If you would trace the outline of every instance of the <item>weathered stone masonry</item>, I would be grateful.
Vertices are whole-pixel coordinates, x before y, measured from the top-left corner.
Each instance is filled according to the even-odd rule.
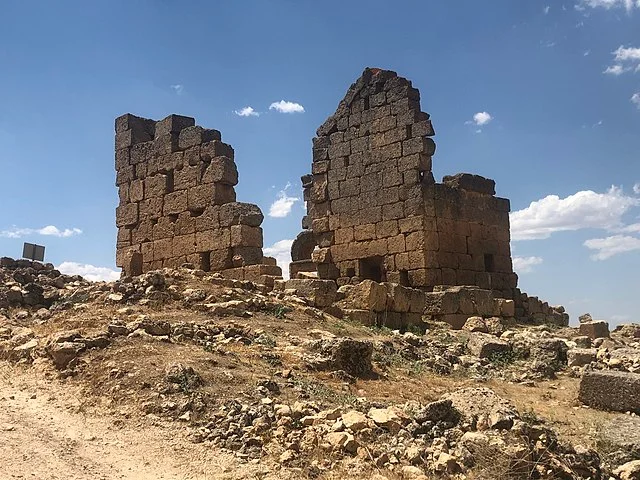
[[[129,276],[164,267],[177,267],[185,263],[190,263],[206,271],[221,271],[231,278],[252,280],[264,284],[273,283],[273,278],[282,274],[274,259],[263,258],[262,212],[256,205],[236,202],[235,185],[239,182],[233,147],[221,141],[220,131],[196,126],[194,118],[176,115],[157,121],[126,114],[116,119],[115,153],[116,181],[119,191],[120,203],[116,211],[116,222],[118,229],[116,263]]]
[[[302,178],[308,214],[303,220],[304,230],[293,245],[291,272],[317,270],[319,278],[336,280],[338,284],[356,283],[364,279],[393,282],[429,290],[438,285],[472,285],[491,290],[506,298],[513,298],[518,277],[513,273],[510,249],[509,216],[509,200],[495,197],[495,181],[468,174],[460,174],[444,178],[442,183],[435,183],[432,173],[432,157],[435,153],[434,132],[429,115],[421,111],[419,91],[407,80],[390,71],[367,69],[350,88],[335,113],[318,130],[313,142],[312,174]],[[311,259],[308,255],[317,244]]]

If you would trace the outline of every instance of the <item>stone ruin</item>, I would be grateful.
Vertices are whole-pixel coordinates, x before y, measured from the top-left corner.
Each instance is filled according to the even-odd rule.
[[[510,200],[495,197],[495,181],[465,173],[445,177],[442,183],[435,183],[432,173],[432,158],[437,148],[432,138],[435,134],[429,115],[421,111],[419,91],[407,80],[390,71],[368,68],[350,88],[335,113],[318,130],[313,142],[312,174],[302,177],[307,214],[303,221],[303,231],[293,244],[291,270],[294,275],[302,271],[317,271],[319,278],[335,280],[340,286],[368,279],[431,290],[437,285],[472,285],[493,291],[506,298],[512,298],[518,279],[512,268],[509,223]]]
[[[345,287],[369,280],[423,290],[426,294],[423,315],[448,322],[458,329],[470,315],[499,316],[564,324],[569,320],[562,307],[557,308],[519,291],[513,268],[510,247],[509,200],[495,196],[495,181],[477,175],[462,173],[446,177],[438,184],[432,175],[432,158],[435,153],[434,131],[429,114],[421,111],[419,91],[406,79],[391,71],[368,68],[350,88],[334,114],[319,127],[313,142],[312,172],[301,179],[308,211],[302,222],[303,230],[292,244],[290,270],[293,280],[316,276]],[[394,309],[391,297],[383,312],[402,314],[392,324],[407,323],[407,312]],[[371,318],[370,312],[362,313],[357,316]]]
[[[273,258],[263,256],[263,232],[260,226],[264,217],[259,207],[252,204],[236,202],[235,184],[239,183],[233,148],[222,141],[220,131],[195,126],[195,118],[176,115],[157,121],[126,114],[115,120],[115,163],[120,203],[116,210],[116,224],[118,228],[116,262],[125,275],[137,275],[156,269],[190,264],[204,271],[221,272],[225,277],[272,286],[275,278],[281,278],[282,272]]]
[[[428,114],[421,111],[419,91],[407,80],[390,71],[368,68],[350,88],[335,113],[318,130],[313,142],[312,174],[301,177],[308,211],[302,222],[303,230],[292,244],[291,280],[284,282],[274,258],[263,257],[262,212],[257,205],[237,202],[234,187],[239,181],[232,146],[222,142],[220,131],[196,126],[194,118],[176,115],[157,121],[126,114],[115,120],[116,167],[120,201],[115,215],[118,228],[116,263],[126,275],[137,275],[160,268],[187,265],[231,279],[252,281],[268,290],[294,290],[306,296],[312,305],[357,318],[363,323],[391,325],[398,329],[430,319],[448,322],[457,329],[471,316],[497,317],[567,325],[568,316],[561,307],[553,307],[519,291],[510,252],[509,200],[495,196],[495,181],[463,172],[435,182],[432,172],[435,133]]]

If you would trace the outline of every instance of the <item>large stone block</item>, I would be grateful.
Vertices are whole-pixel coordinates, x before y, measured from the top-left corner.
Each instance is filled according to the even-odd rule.
[[[187,198],[188,200],[187,192],[183,191],[179,191],[170,193],[164,196],[163,215],[176,215],[182,212],[187,211],[188,207]]]
[[[138,221],[138,203],[130,203],[116,207],[116,226],[119,227],[135,225]]]
[[[309,279],[291,279],[286,282],[285,289],[295,289],[299,295],[307,298],[315,306],[319,308],[327,307],[332,305],[336,298],[337,290],[337,286],[335,282],[331,280]]]
[[[609,327],[608,322],[600,320],[589,321],[580,323],[579,327],[579,331],[581,335],[587,336],[592,339],[599,338],[604,338],[609,337]]]
[[[495,337],[495,336],[483,333],[476,332],[471,334],[467,344],[467,347],[472,354],[480,358],[490,358],[497,355],[504,354],[510,351],[511,349],[510,345],[506,342]]]
[[[230,202],[220,206],[219,211],[219,217],[220,225],[224,226],[241,225],[246,225],[256,227],[260,226],[264,218],[263,214],[258,206],[253,204],[238,202]]]
[[[243,246],[248,247],[263,247],[263,235],[261,227],[253,227],[245,225],[235,225],[231,227],[231,247],[239,247]]]
[[[348,293],[348,299],[349,303],[353,308],[358,309],[379,312],[386,310],[387,306],[387,288],[382,284],[369,280],[364,280],[364,281],[352,287]]]
[[[205,129],[199,126],[189,126],[179,131],[179,148],[182,150],[204,143],[216,140],[221,141],[221,135],[219,131],[211,129]]]
[[[222,184],[235,186],[238,182],[238,173],[236,164],[232,159],[225,157],[217,157],[212,159],[210,163],[205,170],[202,177],[202,183],[222,183]]]
[[[582,403],[598,409],[615,411],[640,413],[640,375],[635,373],[612,371],[588,371],[583,374],[580,384],[578,398]]]
[[[155,126],[155,134],[156,138],[170,134],[179,134],[184,129],[195,125],[195,118],[172,114],[157,122]]]

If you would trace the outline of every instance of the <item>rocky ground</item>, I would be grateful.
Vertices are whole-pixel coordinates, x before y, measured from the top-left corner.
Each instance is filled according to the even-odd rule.
[[[250,283],[224,279],[193,269],[165,270],[113,283],[93,283],[60,274],[50,266],[5,263],[0,269],[0,455],[4,460],[6,478],[343,478],[408,479],[431,478],[508,479],[549,478],[640,479],[640,420],[632,413],[611,413],[584,407],[578,400],[579,381],[585,371],[610,370],[640,372],[640,325],[621,326],[608,337],[595,337],[602,325],[583,317],[583,328],[505,325],[475,317],[461,330],[451,330],[446,324],[428,323],[405,332],[361,326],[331,309],[335,316],[315,308],[294,291],[268,292]]]

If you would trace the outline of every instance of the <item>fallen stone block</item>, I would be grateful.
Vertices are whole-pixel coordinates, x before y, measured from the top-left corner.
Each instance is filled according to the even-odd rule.
[[[592,339],[599,338],[604,338],[609,337],[609,327],[608,322],[600,320],[593,320],[589,321],[581,322],[579,326],[579,331],[581,335],[585,335]]]
[[[387,306],[387,288],[383,285],[371,280],[364,280],[364,281],[352,287],[347,293],[347,298],[349,302],[354,308],[359,309],[377,312],[381,312],[385,310]]]
[[[480,333],[473,333],[469,339],[467,345],[467,347],[474,356],[481,358],[490,358],[496,355],[506,353],[511,350],[510,344],[489,334]]]
[[[597,350],[590,348],[576,348],[568,351],[567,355],[568,359],[568,366],[571,367],[575,366],[580,367],[584,366],[596,361],[597,355]]]
[[[583,404],[599,409],[623,412],[631,412],[640,413],[640,375],[633,373],[613,371],[589,371],[584,373],[580,383],[578,398]]]
[[[305,355],[305,361],[308,367],[317,370],[342,370],[351,375],[358,376],[362,376],[370,373],[373,369],[371,361],[373,350],[373,343],[366,341],[362,341],[349,338],[337,338],[339,339],[313,341],[309,345],[309,349],[316,353],[309,355]]]
[[[313,305],[319,308],[331,306],[330,305],[335,301],[337,292],[337,284],[331,280],[311,279],[291,279],[286,282],[285,287],[287,289],[295,289],[298,295],[305,297],[310,300]]]

